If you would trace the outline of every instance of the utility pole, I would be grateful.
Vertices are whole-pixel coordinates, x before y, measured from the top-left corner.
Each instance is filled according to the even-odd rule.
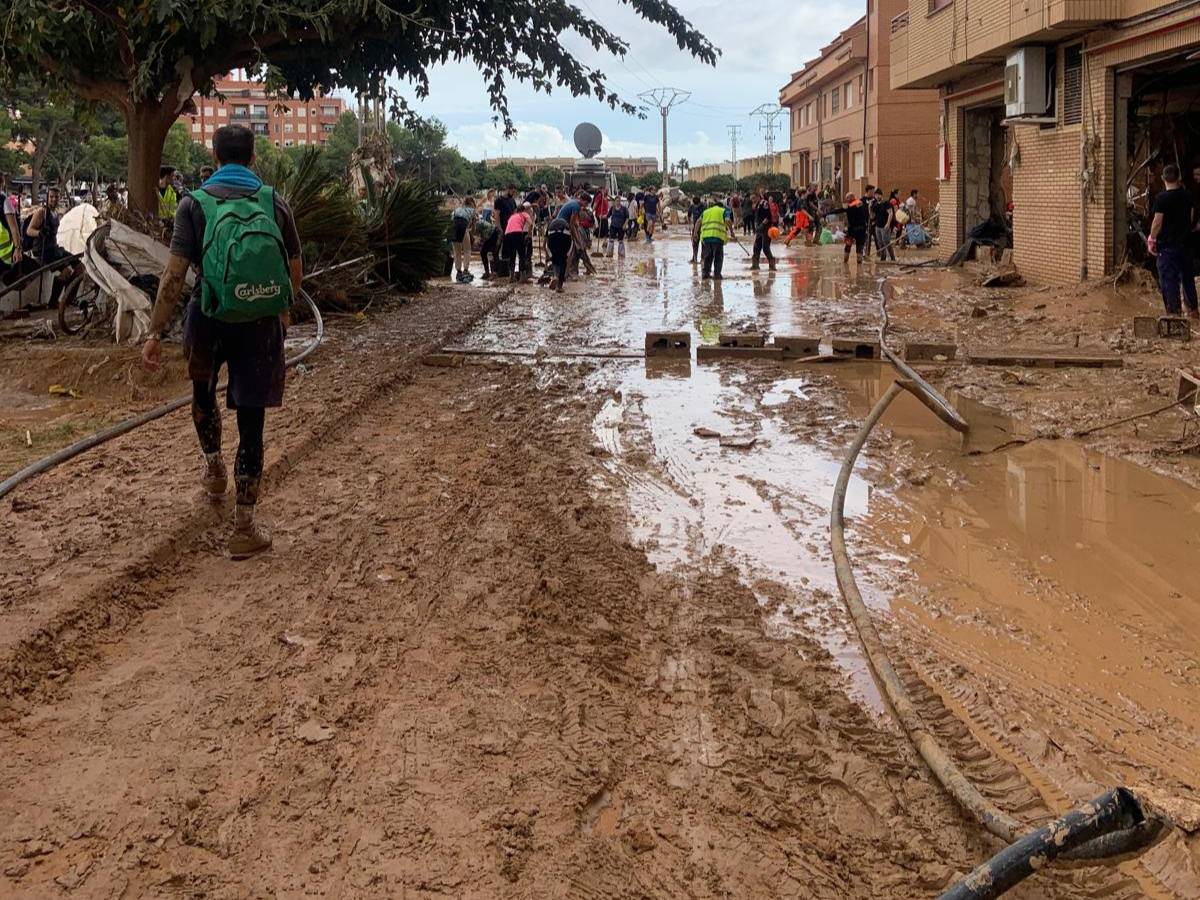
[[[775,130],[779,127],[778,118],[784,113],[784,109],[777,103],[764,103],[750,112],[749,116],[762,118],[759,128],[763,131],[769,162],[769,173],[774,174],[775,159],[773,147]]]
[[[737,143],[739,134],[742,128],[742,125],[730,124],[726,126],[729,132],[731,140],[732,160],[732,175],[735,182],[737,181]]]
[[[662,174],[665,181],[664,187],[669,188],[668,152],[667,147],[667,119],[669,111],[672,107],[686,101],[691,96],[691,92],[667,87],[669,88],[657,88],[640,93],[639,97],[645,104],[657,108],[662,118]]]

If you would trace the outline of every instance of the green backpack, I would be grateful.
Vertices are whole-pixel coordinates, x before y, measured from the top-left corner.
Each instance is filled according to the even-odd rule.
[[[292,289],[285,245],[275,217],[274,194],[272,187],[264,186],[253,194],[244,197],[218,198],[201,189],[192,192],[191,196],[202,208],[206,221],[202,251],[202,267],[203,277],[200,308],[205,315],[227,322],[247,322],[281,314],[289,309],[292,301]]]

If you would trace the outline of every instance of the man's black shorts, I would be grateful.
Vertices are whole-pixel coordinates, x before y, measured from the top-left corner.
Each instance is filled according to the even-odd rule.
[[[222,365],[227,366],[229,375],[225,401],[229,409],[282,406],[285,379],[284,332],[280,317],[274,316],[246,323],[228,323],[206,316],[201,312],[198,299],[191,299],[185,312],[183,338],[190,380],[217,383]]]

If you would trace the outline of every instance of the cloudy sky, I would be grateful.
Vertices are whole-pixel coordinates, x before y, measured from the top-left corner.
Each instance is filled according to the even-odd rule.
[[[794,71],[865,11],[865,0],[805,0],[746,3],[735,0],[676,0],[676,5],[722,52],[716,67],[703,66],[678,49],[665,30],[645,22],[625,6],[611,0],[576,0],[582,9],[628,42],[631,50],[623,61],[607,55],[596,63],[608,74],[610,85],[636,104],[636,94],[653,87],[668,86],[692,91],[690,101],[673,109],[669,119],[669,158],[672,163],[684,156],[693,165],[730,158],[729,123],[743,126],[738,148],[739,159],[764,152],[763,134],[748,112],[761,103],[778,102],[778,92]],[[510,85],[508,103],[519,134],[509,142],[492,123],[484,82],[473,66],[460,62],[430,72],[431,94],[423,103],[401,84],[401,89],[423,115],[438,116],[448,127],[451,140],[468,159],[502,156],[575,156],[572,134],[577,123],[587,120],[598,124],[604,136],[604,156],[661,155],[661,117],[639,119],[611,110],[592,99],[578,99],[561,90],[547,96],[520,85]],[[775,149],[786,147],[786,119],[780,120]],[[597,55],[589,46],[580,50],[589,60]],[[575,48],[581,44],[568,38],[563,42]]]

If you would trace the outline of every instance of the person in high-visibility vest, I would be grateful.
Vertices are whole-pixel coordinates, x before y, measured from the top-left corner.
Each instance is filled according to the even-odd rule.
[[[15,277],[22,259],[22,248],[20,240],[20,194],[19,189],[8,194],[0,193],[0,282],[6,283]]]
[[[172,229],[178,204],[178,195],[173,184],[174,168],[169,166],[161,166],[160,170],[159,185],[158,216],[166,229]]]
[[[722,279],[722,272],[725,242],[732,234],[732,216],[723,205],[711,198],[707,207],[693,226],[693,233],[701,242],[701,259],[702,279]]]

